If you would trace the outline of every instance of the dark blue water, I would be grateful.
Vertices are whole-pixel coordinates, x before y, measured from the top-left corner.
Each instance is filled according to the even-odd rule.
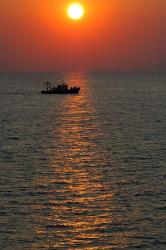
[[[165,224],[166,200],[165,190],[166,164],[166,73],[99,73],[56,73],[0,74],[0,249],[85,249],[89,250],[120,249],[166,249]],[[52,80],[64,78],[71,85],[77,85],[81,87],[80,95],[68,95],[62,96],[54,95],[48,96],[40,94],[44,81]]]

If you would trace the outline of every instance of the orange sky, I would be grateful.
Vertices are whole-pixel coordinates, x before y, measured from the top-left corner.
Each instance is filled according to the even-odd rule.
[[[106,70],[161,69],[166,69],[166,0],[86,0],[78,1],[83,3],[86,7],[86,12],[84,17],[80,22],[75,22],[69,19],[66,14],[66,7],[71,0],[0,0],[0,72],[9,71],[29,71],[84,70]]]

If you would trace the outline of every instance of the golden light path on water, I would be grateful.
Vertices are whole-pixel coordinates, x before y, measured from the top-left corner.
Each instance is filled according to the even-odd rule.
[[[76,79],[77,85],[81,86],[81,94],[77,96],[66,96],[62,99],[60,108],[61,112],[58,119],[58,123],[52,131],[52,136],[51,143],[52,145],[48,167],[45,174],[35,181],[39,186],[44,185],[47,196],[49,211],[45,214],[40,212],[34,217],[37,227],[35,230],[38,237],[43,239],[43,242],[33,244],[33,248],[48,249],[112,249],[112,244],[117,242],[117,237],[112,233],[112,239],[110,233],[113,220],[112,212],[115,208],[113,204],[112,199],[115,194],[105,179],[105,168],[109,166],[109,160],[102,150],[99,142],[101,137],[103,136],[100,121],[97,116],[91,95],[93,94],[88,86],[88,83],[84,77],[83,79]],[[45,211],[45,205],[41,206],[37,206],[36,209]],[[68,83],[73,82],[69,75],[67,77]],[[121,232],[121,236],[118,241],[123,240],[123,236]]]

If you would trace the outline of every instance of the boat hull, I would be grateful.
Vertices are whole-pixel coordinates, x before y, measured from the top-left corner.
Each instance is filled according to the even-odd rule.
[[[78,94],[80,90],[80,88],[75,89],[77,88],[70,90],[71,89],[63,91],[53,90],[45,90],[41,91],[41,94]]]

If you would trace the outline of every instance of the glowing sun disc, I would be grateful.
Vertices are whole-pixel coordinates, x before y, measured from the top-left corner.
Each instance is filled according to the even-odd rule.
[[[78,3],[74,3],[70,5],[67,10],[68,16],[72,19],[77,20],[82,18],[84,14],[84,9],[82,5]]]

